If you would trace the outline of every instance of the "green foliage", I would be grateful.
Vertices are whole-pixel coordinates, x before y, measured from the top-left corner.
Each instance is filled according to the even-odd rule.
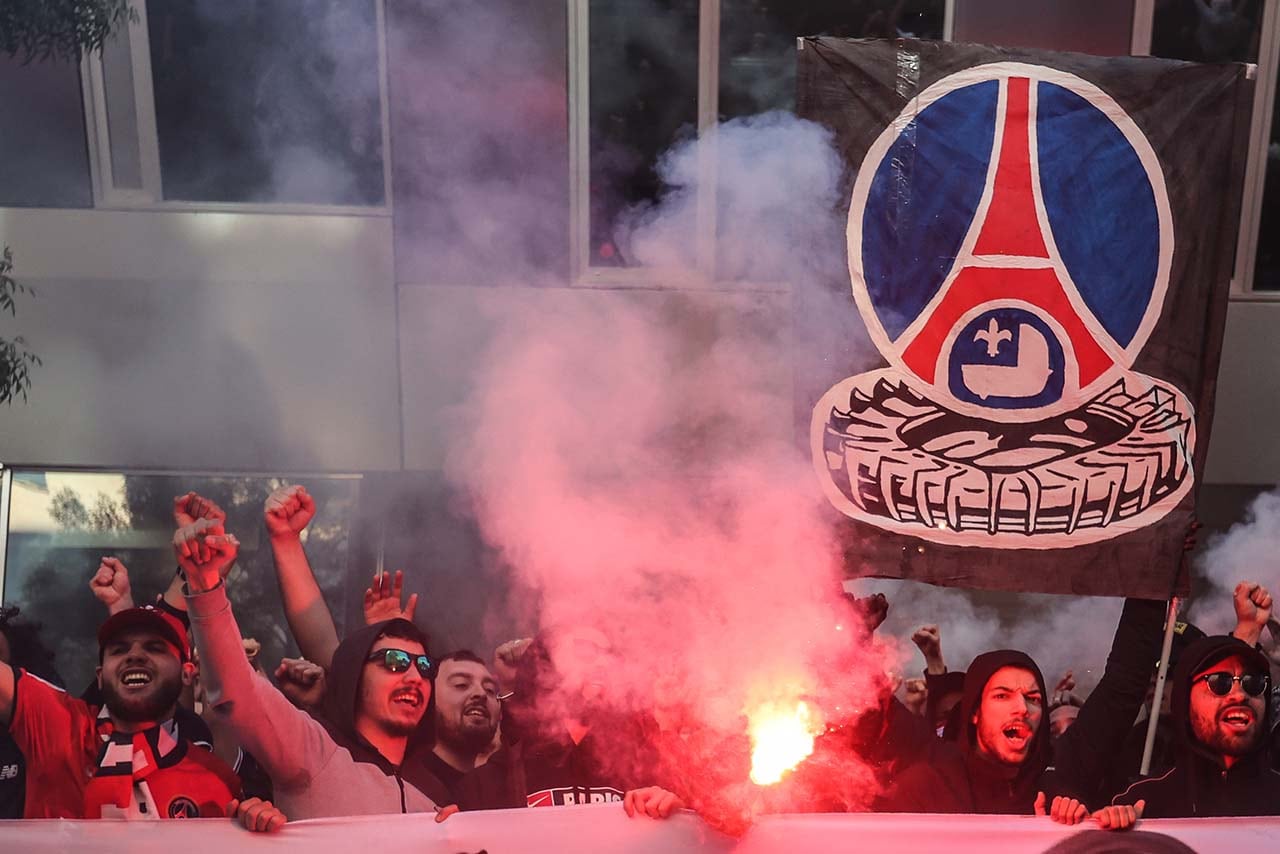
[[[21,55],[23,61],[57,59],[75,62],[85,53],[100,51],[105,39],[119,26],[137,17],[126,0],[3,0],[0,4],[0,50],[12,57]]]
[[[17,336],[12,339],[0,337],[0,403],[11,403],[20,395],[26,403],[31,385],[30,370],[42,364],[40,358],[27,349],[23,336]],[[34,295],[34,290],[18,282],[10,275],[12,270],[12,251],[7,245],[0,256],[0,310],[7,310],[11,316],[16,316],[16,296],[23,293]]]

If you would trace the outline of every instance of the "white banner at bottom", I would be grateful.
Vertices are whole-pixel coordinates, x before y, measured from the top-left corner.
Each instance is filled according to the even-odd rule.
[[[1091,823],[1070,829],[1043,818],[1009,816],[846,814],[766,816],[738,840],[714,831],[689,812],[664,821],[626,817],[620,805],[608,805],[460,813],[439,824],[429,815],[391,815],[296,821],[275,834],[250,834],[228,820],[202,819],[140,822],[47,820],[0,821],[0,839],[4,852],[92,851],[107,854],[223,854],[230,852],[304,851],[310,854],[382,854],[387,851],[432,854],[539,852],[634,854],[642,852],[736,854],[804,854],[829,851],[892,852],[944,851],[948,854],[1092,851],[1120,849],[1089,847],[1105,831],[1091,830]],[[1270,850],[1280,838],[1280,818],[1226,818],[1144,821],[1125,841],[1133,844],[1124,850],[1160,852],[1193,851],[1202,854]],[[1177,839],[1185,849],[1167,840],[1150,840],[1148,833]],[[1090,836],[1070,840],[1080,847],[1053,848],[1082,833]]]

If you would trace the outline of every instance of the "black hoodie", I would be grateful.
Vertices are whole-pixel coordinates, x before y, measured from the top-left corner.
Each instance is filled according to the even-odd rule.
[[[412,785],[439,805],[453,803],[453,799],[446,787],[428,768],[424,758],[430,754],[433,737],[432,715],[429,708],[416,732],[410,736],[402,764],[397,768],[356,731],[355,714],[359,699],[360,681],[366,661],[375,641],[394,623],[422,638],[425,649],[425,635],[406,620],[396,619],[361,627],[342,640],[334,654],[328,675],[322,722],[336,743],[350,752],[355,761],[373,764],[388,775]]]
[[[1280,774],[1271,768],[1268,741],[1265,735],[1269,730],[1271,711],[1264,698],[1263,736],[1254,752],[1237,760],[1228,771],[1224,769],[1218,758],[1194,738],[1190,722],[1190,699],[1194,676],[1231,655],[1239,655],[1260,672],[1268,673],[1269,663],[1263,654],[1238,639],[1228,636],[1212,636],[1196,641],[1183,652],[1174,671],[1171,710],[1174,727],[1176,762],[1173,769],[1161,776],[1138,781],[1114,799],[1115,804],[1134,804],[1141,799],[1146,802],[1144,815],[1151,818],[1280,815]]]
[[[1151,664],[1158,657],[1165,609],[1162,602],[1130,599],[1125,602],[1103,676],[1082,709],[1075,723],[1051,751],[1047,714],[1043,715],[1026,761],[1013,779],[977,752],[972,721],[988,679],[1003,666],[1018,666],[1032,671],[1047,701],[1043,677],[1033,660],[1023,652],[1005,650],[979,655],[967,671],[960,710],[961,736],[955,744],[932,745],[924,759],[901,774],[882,807],[897,812],[991,813],[1032,814],[1037,793],[1043,790],[1050,799],[1057,793],[1079,798],[1091,806],[1106,801],[1097,793],[1098,785],[1127,734],[1144,698]]]
[[[960,705],[964,736],[954,743],[938,741],[929,757],[909,768],[899,776],[884,805],[887,810],[897,812],[1011,814],[1030,813],[1037,793],[1040,775],[1049,763],[1048,726],[1043,723],[1037,728],[1026,759],[1012,778],[1007,768],[982,756],[976,745],[976,727],[972,722],[988,681],[1000,668],[1012,666],[1029,670],[1034,676],[1043,696],[1048,696],[1043,677],[1034,661],[1022,651],[1000,650],[979,655],[966,671],[963,698]]]

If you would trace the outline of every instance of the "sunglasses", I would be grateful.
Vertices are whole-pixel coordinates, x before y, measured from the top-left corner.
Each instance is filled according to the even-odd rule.
[[[1226,696],[1231,692],[1233,684],[1238,682],[1241,688],[1246,695],[1253,697],[1261,696],[1268,688],[1269,676],[1265,674],[1253,673],[1241,675],[1235,675],[1225,672],[1212,672],[1199,677],[1194,681],[1203,681],[1215,696]]]
[[[433,668],[433,663],[427,655],[415,655],[403,650],[391,648],[386,648],[370,653],[367,658],[366,662],[376,662],[391,673],[399,673],[406,672],[411,665],[416,665],[418,671],[423,679],[429,679]]]

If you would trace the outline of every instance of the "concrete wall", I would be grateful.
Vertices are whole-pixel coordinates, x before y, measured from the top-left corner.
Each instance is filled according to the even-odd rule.
[[[0,460],[12,464],[272,471],[355,471],[399,468],[400,449],[395,307],[389,218],[0,209],[0,236],[15,252],[15,275],[37,293],[20,299],[17,318],[0,320],[0,335],[22,334],[45,363],[34,372],[31,400],[0,411]]]

